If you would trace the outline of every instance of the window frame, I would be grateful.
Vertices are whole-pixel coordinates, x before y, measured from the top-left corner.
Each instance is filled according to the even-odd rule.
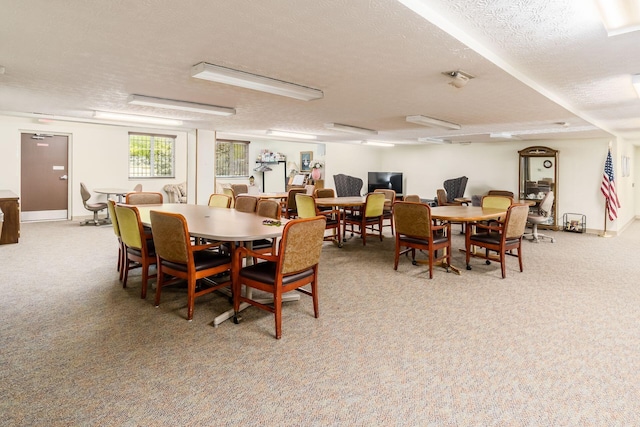
[[[135,132],[128,132],[128,179],[168,179],[175,178],[176,144],[177,136],[157,133]],[[138,174],[142,171],[132,168],[133,158],[138,156],[132,156],[132,143],[141,143],[131,138],[140,137],[150,137],[148,159],[149,163],[148,168],[148,174],[142,175]],[[156,159],[156,151],[160,150],[156,146],[156,138],[160,138],[171,141],[162,141],[165,143],[169,142],[170,148],[170,170],[168,174],[157,174]]]
[[[250,149],[249,151],[250,141],[219,139],[216,142],[215,175],[216,178],[249,178],[251,174],[250,167]],[[244,146],[244,158],[236,158],[234,152],[233,145],[240,145]],[[219,171],[220,162],[224,161],[226,158],[226,165],[225,165],[230,173],[224,174],[220,173],[226,171]],[[231,148],[228,149],[229,153],[222,156],[220,148],[223,145],[227,145]],[[242,161],[242,165],[238,164]]]

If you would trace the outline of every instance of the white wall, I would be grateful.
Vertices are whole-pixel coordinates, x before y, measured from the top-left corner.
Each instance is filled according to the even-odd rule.
[[[365,192],[368,171],[397,171],[404,173],[404,194],[418,194],[424,198],[433,198],[445,179],[466,175],[469,179],[465,195],[483,194],[491,188],[518,192],[518,151],[530,146],[541,145],[559,150],[558,213],[580,213],[587,216],[587,229],[596,232],[602,230],[604,225],[604,198],[599,191],[609,139],[567,140],[460,144],[446,145],[399,145],[391,148],[333,143],[252,142],[250,152],[253,159],[264,148],[280,152],[299,164],[300,151],[314,151],[314,159],[322,159],[326,165],[322,172],[326,187],[335,188],[332,175],[342,173],[363,178]],[[107,187],[133,188],[139,181],[145,190],[160,191],[165,184],[194,180],[196,175],[193,169],[199,163],[187,157],[198,153],[192,148],[196,132],[179,132],[156,129],[122,127],[59,122],[54,124],[42,124],[31,119],[0,116],[0,189],[8,189],[20,195],[20,133],[25,132],[64,134],[70,135],[70,182],[73,216],[88,216],[79,196],[79,182],[85,182],[90,188]],[[129,180],[127,176],[128,166],[128,131],[146,131],[177,135],[176,146],[176,179]],[[613,234],[624,229],[640,212],[640,191],[634,186],[634,177],[640,175],[640,141],[614,141],[612,147],[617,188],[622,207],[617,220],[606,226]],[[621,159],[623,155],[631,157],[631,176],[622,178]],[[198,184],[210,186],[210,182]]]
[[[0,188],[10,190],[20,195],[20,141],[21,133],[40,133],[68,135],[70,143],[69,182],[70,187],[71,213],[73,217],[83,217],[91,215],[83,206],[79,191],[81,181],[89,188],[111,187],[131,189],[140,182],[145,191],[156,191],[163,192],[162,188],[165,184],[183,182],[187,180],[187,133],[183,131],[99,125],[63,122],[47,124],[40,123],[32,119],[0,116]],[[128,179],[128,135],[129,131],[148,132],[176,135],[175,179]],[[95,194],[90,201],[104,200],[106,196]]]
[[[465,195],[469,197],[476,194],[481,195],[492,189],[508,190],[518,194],[518,151],[531,146],[545,146],[559,151],[559,172],[557,193],[559,221],[564,213],[579,213],[587,216],[587,229],[597,232],[604,228],[604,198],[600,189],[608,145],[611,139],[591,139],[587,140],[570,140],[485,143],[415,146],[395,146],[392,154],[384,157],[382,166],[384,170],[403,171],[405,179],[405,194],[418,194],[424,198],[433,198],[445,179],[463,176],[469,177]],[[635,205],[638,197],[633,186],[634,173],[629,177],[621,177],[621,156],[618,151],[634,156],[633,145],[629,142],[613,141],[612,152],[617,188],[622,207],[617,220],[607,224],[607,229],[615,233],[625,227],[639,211]]]

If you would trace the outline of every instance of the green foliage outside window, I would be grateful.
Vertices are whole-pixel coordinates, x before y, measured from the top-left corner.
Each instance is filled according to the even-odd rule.
[[[175,145],[175,137],[171,136],[129,133],[129,178],[154,177],[170,178],[174,177]]]

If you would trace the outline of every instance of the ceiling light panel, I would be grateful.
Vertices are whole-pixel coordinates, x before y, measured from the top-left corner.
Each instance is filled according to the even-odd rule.
[[[366,140],[368,141],[363,141],[363,144],[366,145],[376,146],[383,147],[392,147],[396,145],[391,143],[386,142],[376,141],[372,141]]]
[[[96,111],[94,113],[94,118],[118,121],[123,121],[139,123],[153,124],[160,125],[179,126],[184,123],[180,120],[147,116],[135,115],[116,113]]]
[[[613,36],[626,33],[640,30],[640,3],[636,0],[596,0],[597,7],[604,25],[609,36]]]
[[[236,112],[234,108],[224,107],[205,104],[196,103],[181,101],[137,95],[131,95],[128,100],[128,104],[154,107],[166,109],[183,111],[201,113],[214,115],[227,116],[235,115]]]
[[[378,133],[376,130],[347,125],[336,123],[327,123],[323,126],[328,129],[343,132],[359,134],[370,135],[377,135]]]
[[[279,95],[306,101],[323,98],[323,91],[308,87],[246,72],[203,62],[192,67],[192,77],[211,81],[245,88]]]
[[[420,115],[413,115],[411,116],[406,116],[406,121],[412,123],[430,127],[436,127],[453,130],[459,130],[463,127],[461,125],[449,122],[442,120]]]
[[[274,130],[267,130],[267,135],[284,137],[293,138],[313,140],[317,139],[316,135],[298,133],[294,132]]]
[[[453,142],[452,141],[439,138],[433,138],[426,137],[422,138],[418,138],[418,141],[423,143],[438,144],[450,144]]]

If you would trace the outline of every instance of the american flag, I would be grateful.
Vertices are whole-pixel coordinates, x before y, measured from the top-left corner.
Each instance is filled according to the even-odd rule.
[[[616,193],[614,178],[613,164],[611,154],[609,149],[605,164],[602,182],[601,186],[601,190],[604,196],[608,206],[608,215],[611,222],[617,218],[617,211],[621,206]]]

